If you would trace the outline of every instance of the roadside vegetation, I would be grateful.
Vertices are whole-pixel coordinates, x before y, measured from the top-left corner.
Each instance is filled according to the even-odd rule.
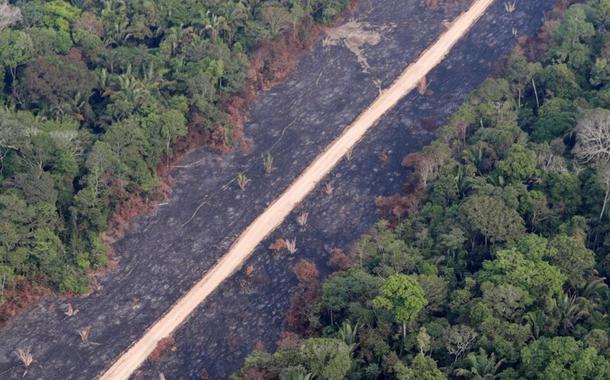
[[[14,293],[16,284],[31,283],[63,292],[86,292],[88,285],[86,271],[105,265],[108,254],[99,234],[106,230],[111,215],[134,199],[146,200],[157,195],[161,187],[158,168],[169,163],[176,150],[194,140],[218,146],[228,146],[234,143],[234,129],[249,93],[277,79],[273,76],[285,68],[275,66],[271,41],[281,41],[283,48],[305,44],[315,23],[329,23],[347,6],[348,0],[211,0],[107,1],[18,0],[0,3],[0,305],[8,300],[19,304],[21,292]],[[257,55],[257,49],[267,46],[266,55]],[[235,106],[230,102],[236,98],[243,100]],[[270,160],[265,166],[270,172],[273,164]],[[246,178],[239,183],[245,189]]]
[[[403,164],[411,170],[406,195],[377,199],[383,219],[355,244],[350,255],[334,252],[330,265],[343,268],[319,284],[315,267],[303,272],[304,262],[294,269],[301,284],[293,299],[286,328],[276,352],[254,351],[234,379],[610,379],[610,300],[606,278],[610,275],[610,207],[610,0],[591,0],[569,7],[561,21],[550,21],[534,44],[517,49],[506,61],[504,75],[486,80],[457,111],[430,146],[405,158]]]

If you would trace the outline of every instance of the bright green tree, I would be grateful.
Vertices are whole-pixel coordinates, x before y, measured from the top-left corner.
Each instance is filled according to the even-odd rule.
[[[552,338],[544,337],[525,347],[522,351],[523,373],[529,379],[552,380],[573,380],[606,379],[610,378],[610,364],[607,359],[600,355],[595,348],[586,347],[580,342],[571,337],[556,337]]]
[[[417,315],[428,302],[425,297],[424,291],[415,277],[402,274],[395,274],[390,276],[380,288],[380,293],[373,301],[374,305],[380,308],[385,309],[391,312],[397,322],[402,324],[402,329],[403,339],[406,338],[407,324],[415,319]]]
[[[490,242],[495,243],[500,242],[515,241],[525,232],[524,222],[520,215],[512,208],[508,207],[502,199],[496,196],[480,195],[476,195],[468,198],[462,205],[461,210],[471,231],[482,235],[485,239],[485,243]]]
[[[559,269],[542,260],[529,259],[522,253],[514,249],[497,251],[495,260],[487,260],[483,262],[483,267],[479,274],[479,281],[483,282],[489,281],[495,284],[501,284],[506,283],[522,289],[534,300],[542,301],[544,297],[561,294],[563,285],[567,278]]]

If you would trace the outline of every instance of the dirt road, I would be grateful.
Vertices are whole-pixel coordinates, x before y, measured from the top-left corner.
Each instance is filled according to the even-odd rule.
[[[137,341],[102,375],[99,379],[127,379],[146,359],[161,339],[168,336],[186,320],[199,304],[205,300],[221,283],[239,269],[261,241],[283,222],[286,217],[314,188],[358,142],[380,117],[397,104],[398,101],[414,89],[418,84],[435,66],[439,64],[451,49],[489,8],[494,0],[476,0],[468,11],[457,18],[443,35],[411,65],[406,69],[392,86],[382,92],[369,108],[365,111],[321,154],[312,163],[290,187],[259,216],[239,237],[225,256],[159,320]]]

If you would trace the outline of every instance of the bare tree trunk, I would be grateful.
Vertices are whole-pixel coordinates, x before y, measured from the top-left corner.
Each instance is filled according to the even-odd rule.
[[[540,108],[539,96],[538,93],[534,78],[532,78],[532,83],[535,95],[537,106],[537,108]]]
[[[602,209],[599,217],[599,221],[601,221],[602,220],[606,210],[609,198],[610,198],[610,186],[608,185],[607,185]]]

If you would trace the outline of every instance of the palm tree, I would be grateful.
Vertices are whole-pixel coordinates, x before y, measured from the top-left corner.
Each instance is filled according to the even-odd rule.
[[[201,12],[200,13],[201,20],[197,23],[202,26],[201,32],[205,33],[209,36],[211,40],[216,41],[220,33],[228,28],[225,16],[219,16],[212,13],[209,9],[205,13]]]
[[[96,72],[97,85],[96,87],[100,95],[104,97],[110,94],[108,90],[110,86],[110,76],[106,68],[102,68],[101,70]]]
[[[581,288],[579,292],[581,296],[579,298],[587,309],[589,317],[597,321],[601,318],[606,318],[606,313],[603,306],[607,301],[609,293],[605,277],[598,277],[598,273],[594,271],[593,275],[588,278],[586,283],[583,288]]]
[[[590,277],[587,281],[584,287],[581,291],[583,297],[592,301],[599,302],[603,296],[607,296],[608,292],[608,286],[606,283],[606,277],[597,277],[595,272],[594,276]]]
[[[353,348],[357,345],[357,336],[359,325],[357,322],[353,327],[348,321],[344,321],[337,334],[339,339],[343,341],[349,346]]]
[[[122,93],[125,98],[132,104],[139,106],[144,97],[144,94],[146,89],[144,83],[140,81],[131,75],[131,67],[129,67],[126,73],[118,77],[119,87],[119,93]]]
[[[311,373],[305,373],[300,370],[293,370],[287,374],[283,379],[288,380],[314,380],[315,376]]]
[[[504,359],[497,361],[493,352],[489,356],[485,350],[481,348],[478,355],[471,353],[467,356],[466,360],[468,363],[469,368],[464,368],[456,369],[455,372],[458,376],[462,376],[476,380],[494,380],[499,378],[498,371],[504,361]]]
[[[528,312],[525,317],[527,322],[530,327],[531,334],[534,339],[538,339],[541,335],[544,330],[547,318],[543,311],[539,310],[533,312]]]
[[[219,32],[230,47],[233,44],[235,35],[239,29],[243,27],[251,16],[251,13],[248,8],[249,7],[241,1],[236,2],[224,2],[219,12],[225,20],[225,27]]]
[[[581,298],[574,295],[564,294],[553,300],[557,311],[560,324],[560,332],[566,336],[574,327],[577,322],[589,314],[585,309]]]

